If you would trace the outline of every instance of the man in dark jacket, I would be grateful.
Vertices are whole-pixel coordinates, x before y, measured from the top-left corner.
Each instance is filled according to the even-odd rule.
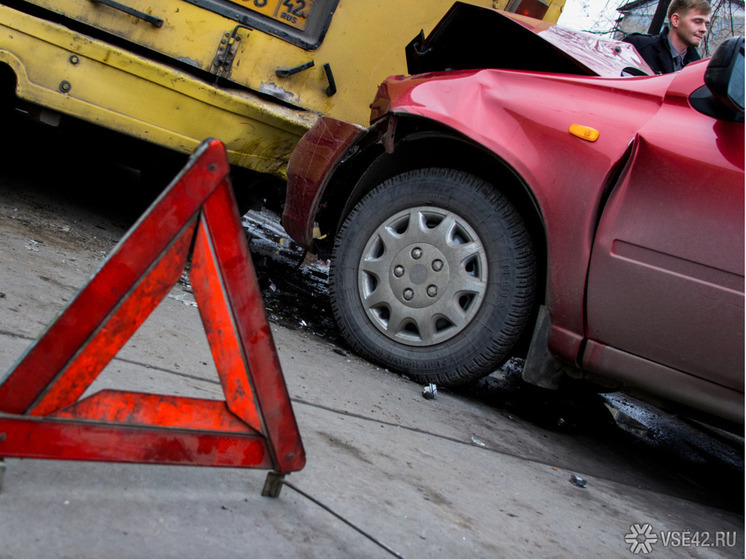
[[[705,0],[673,0],[669,6],[668,15],[669,26],[664,26],[662,33],[658,35],[649,35],[634,33],[626,36],[623,40],[632,44],[647,63],[657,74],[670,73],[679,70],[689,63],[701,59],[696,49],[706,35],[710,19],[711,5]]]

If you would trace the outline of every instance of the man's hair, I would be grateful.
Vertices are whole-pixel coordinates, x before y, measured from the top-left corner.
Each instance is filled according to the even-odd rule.
[[[674,13],[678,13],[680,16],[684,16],[692,11],[706,15],[710,14],[711,10],[711,4],[706,0],[672,0],[668,10],[668,18],[670,19]]]

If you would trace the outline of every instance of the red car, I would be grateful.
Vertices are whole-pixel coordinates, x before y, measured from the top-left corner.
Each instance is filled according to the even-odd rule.
[[[330,257],[330,293],[336,321],[347,342],[357,353],[423,382],[453,385],[488,375],[510,356],[526,354],[524,379],[544,387],[556,388],[564,377],[580,378],[738,424],[743,424],[744,354],[744,38],[728,39],[711,59],[690,64],[678,73],[654,76],[630,45],[487,9],[457,3],[428,38],[418,37],[406,48],[411,76],[392,76],[382,84],[372,105],[370,129],[323,117],[304,137],[291,158],[283,224],[290,236],[308,249]],[[323,235],[312,238],[315,224]]]

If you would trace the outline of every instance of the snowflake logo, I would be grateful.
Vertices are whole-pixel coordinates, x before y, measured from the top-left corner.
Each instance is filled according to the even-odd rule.
[[[625,542],[630,545],[630,551],[634,554],[647,554],[651,553],[653,544],[658,543],[658,536],[652,530],[652,526],[649,524],[639,525],[641,524],[633,524],[630,528],[630,532],[625,535]]]

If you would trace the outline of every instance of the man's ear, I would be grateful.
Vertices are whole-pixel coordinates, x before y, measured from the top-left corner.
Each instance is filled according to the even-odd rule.
[[[679,26],[680,20],[680,15],[676,12],[671,15],[670,18],[671,27],[675,28]]]

